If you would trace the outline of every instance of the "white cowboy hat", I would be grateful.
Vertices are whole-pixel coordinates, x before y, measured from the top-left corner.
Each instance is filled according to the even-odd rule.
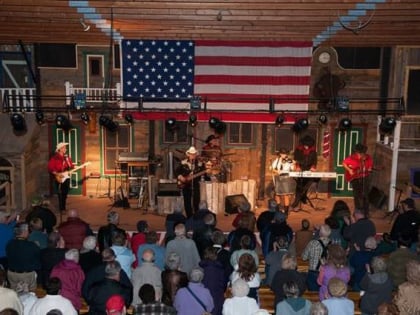
[[[57,151],[64,147],[68,145],[70,143],[63,142],[61,142],[57,144],[56,147],[56,151]]]
[[[191,146],[186,152],[186,154],[197,154],[198,152],[194,146]]]

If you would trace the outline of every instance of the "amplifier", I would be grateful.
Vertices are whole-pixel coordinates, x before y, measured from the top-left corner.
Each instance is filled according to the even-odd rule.
[[[158,196],[180,196],[181,194],[180,190],[177,185],[177,183],[161,183],[161,181],[158,185]]]

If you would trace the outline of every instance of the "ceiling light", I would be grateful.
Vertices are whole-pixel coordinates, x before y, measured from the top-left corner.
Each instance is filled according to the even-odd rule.
[[[309,123],[308,119],[304,118],[300,118],[302,119],[297,120],[292,127],[292,130],[297,133],[298,133],[308,128],[309,124]]]
[[[133,116],[131,115],[133,114],[128,113],[127,112],[124,116],[125,121],[129,124],[133,124],[134,120]]]
[[[340,131],[344,131],[348,130],[352,128],[352,121],[348,118],[344,118],[340,120],[338,128]]]
[[[37,110],[39,111],[36,111],[35,116],[36,121],[38,124],[39,125],[43,125],[45,122],[45,120],[43,112],[41,110]]]
[[[89,123],[90,119],[90,118],[87,112],[83,112],[80,117],[81,117],[82,122],[86,125]]]
[[[210,128],[214,129],[219,122],[220,124],[220,120],[218,118],[214,117],[210,117],[209,122],[209,124]]]
[[[56,125],[57,127],[62,129],[65,131],[69,131],[72,127],[71,123],[67,116],[60,114],[56,116]]]
[[[104,115],[101,115],[99,118],[99,124],[111,132],[115,132],[117,131],[119,127],[118,123],[115,122],[110,118]]]
[[[381,124],[380,122],[379,129],[381,134],[392,134],[393,131],[396,125],[396,119],[392,117],[381,118]]]
[[[21,113],[12,113],[10,117],[11,122],[14,132],[19,133],[17,134],[23,133],[27,131],[26,123],[25,119]]]
[[[328,118],[326,114],[320,114],[318,118],[318,122],[323,125],[327,124],[328,120]]]
[[[275,123],[277,127],[281,127],[285,120],[283,115],[278,115],[275,121]]]
[[[165,124],[166,124],[166,128],[171,131],[174,131],[176,128],[176,119],[174,118],[167,118]]]
[[[80,24],[82,25],[84,33],[85,32],[86,32],[90,30],[90,25],[86,24],[83,18],[80,19]]]
[[[195,127],[197,124],[197,116],[195,114],[191,114],[189,117],[189,124],[191,127]]]

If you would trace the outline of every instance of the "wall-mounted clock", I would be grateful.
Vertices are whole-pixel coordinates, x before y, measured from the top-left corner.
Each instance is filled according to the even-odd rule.
[[[325,52],[321,52],[318,56],[318,61],[321,63],[326,64],[330,62],[331,60],[331,54],[329,52],[323,51]]]

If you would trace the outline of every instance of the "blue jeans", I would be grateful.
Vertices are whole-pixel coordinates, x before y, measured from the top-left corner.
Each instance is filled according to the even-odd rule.
[[[317,280],[319,273],[318,271],[309,270],[307,276],[307,281],[306,279],[308,290],[311,291],[319,291],[320,286],[318,285]]]

